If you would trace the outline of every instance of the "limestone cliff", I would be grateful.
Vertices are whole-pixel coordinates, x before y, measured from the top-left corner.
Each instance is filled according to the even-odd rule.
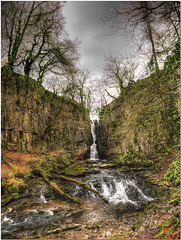
[[[22,150],[33,150],[37,149],[45,151],[48,150],[54,150],[57,148],[64,148],[74,156],[79,155],[81,156],[87,153],[92,142],[89,116],[86,110],[82,106],[82,105],[74,101],[56,95],[48,91],[37,83],[34,79],[30,79],[26,82],[24,76],[18,74],[12,73],[11,74],[6,71],[2,71],[1,90],[1,123],[2,143],[12,143]]]
[[[154,157],[155,153],[171,145],[179,143],[179,131],[180,121],[179,114],[180,110],[179,108],[180,104],[179,93],[179,69],[176,70],[171,72],[166,78],[163,72],[161,78],[157,80],[154,74],[146,79],[138,80],[137,82],[129,84],[124,90],[120,97],[115,100],[101,110],[100,114],[99,135],[98,142],[99,156],[102,158],[110,157],[111,155],[118,156],[125,155],[129,158],[139,158],[148,156],[149,157]]]

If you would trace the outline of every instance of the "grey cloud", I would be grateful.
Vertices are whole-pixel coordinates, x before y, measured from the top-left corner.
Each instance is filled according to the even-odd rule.
[[[81,2],[69,1],[64,9],[64,13],[67,23],[66,27],[69,33],[71,38],[77,37],[82,41],[81,48],[81,63],[84,68],[88,68],[94,75],[100,76],[103,70],[104,62],[104,55],[108,55],[112,54],[112,55],[116,56],[120,55],[123,50],[125,50],[127,43],[123,37],[118,37],[114,35],[110,35],[113,31],[110,24],[104,24],[101,18],[105,15],[107,11],[105,6],[105,2],[101,1],[102,2],[95,2],[91,1],[87,2],[85,1]]]

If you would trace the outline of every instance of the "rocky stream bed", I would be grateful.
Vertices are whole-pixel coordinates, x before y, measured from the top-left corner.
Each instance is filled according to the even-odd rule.
[[[172,205],[167,200],[163,205],[163,199],[169,194],[165,191],[169,188],[152,182],[152,186],[157,184],[157,189],[162,189],[163,196],[158,197],[156,191],[147,185],[148,175],[145,179],[145,173],[137,172],[122,173],[116,169],[112,169],[105,168],[107,163],[95,162],[90,165],[90,160],[87,169],[89,173],[82,177],[78,177],[79,180],[84,181],[90,186],[98,191],[108,200],[109,204],[104,203],[99,197],[95,197],[93,193],[73,183],[66,183],[59,179],[55,179],[58,186],[63,184],[65,190],[68,189],[70,194],[80,200],[81,204],[73,203],[60,197],[53,191],[51,187],[40,178],[35,178],[28,181],[26,191],[22,194],[20,198],[2,207],[1,235],[3,239],[23,239],[28,238],[39,239],[43,238],[50,239],[103,239],[107,238],[118,239],[122,238],[137,239],[154,238],[160,231],[157,226],[167,220],[172,218],[174,213],[178,211],[178,208]]]

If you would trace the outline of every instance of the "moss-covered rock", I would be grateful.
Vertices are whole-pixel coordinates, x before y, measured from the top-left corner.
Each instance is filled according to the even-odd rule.
[[[66,168],[66,169],[64,173],[69,176],[77,176],[84,175],[86,173],[86,169],[82,166],[77,164],[72,164],[70,165]]]
[[[27,186],[23,180],[24,179],[18,178],[13,178],[9,180],[9,182],[6,187],[7,187],[8,192],[11,193],[19,193],[23,192],[26,188]]]
[[[148,187],[152,188],[156,193],[157,197],[164,196],[167,194],[168,195],[169,186],[168,186],[161,182],[157,179],[154,179],[149,177],[145,177],[145,179],[144,180]]]

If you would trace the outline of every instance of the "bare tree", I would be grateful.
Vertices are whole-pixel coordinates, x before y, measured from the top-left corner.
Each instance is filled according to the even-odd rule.
[[[154,73],[155,69],[159,74],[159,62],[160,56],[164,55],[169,44],[170,47],[170,42],[165,40],[165,36],[170,37],[170,32],[173,31],[175,32],[178,39],[179,39],[179,11],[180,3],[178,2],[171,3],[171,2],[168,3],[164,1],[159,2],[141,1],[137,1],[135,2],[132,1],[128,2],[109,2],[107,10],[108,10],[108,14],[104,18],[104,22],[111,21],[116,34],[123,33],[128,34],[133,41],[134,39],[134,47],[137,46],[136,55],[139,52],[148,56],[149,56],[149,65]]]
[[[3,48],[7,53],[8,62],[8,66],[12,71],[17,60],[18,56],[18,52],[23,41],[30,27],[31,26],[36,25],[39,20],[40,17],[38,13],[37,15],[36,9],[43,3],[41,2],[3,2],[2,5],[2,36]]]
[[[8,65],[11,70],[15,69],[16,71],[21,70],[23,65],[25,75],[28,80],[31,71],[34,77],[35,75],[39,83],[42,84],[45,73],[50,72],[57,74],[63,74],[61,72],[74,71],[74,66],[78,57],[77,47],[79,44],[78,40],[73,41],[69,40],[64,27],[65,22],[62,13],[63,2],[19,2],[17,4],[13,2],[11,3],[4,3],[2,6],[2,25],[4,30],[2,36],[3,41],[8,43],[5,46],[4,51],[7,51],[8,59],[7,57]],[[8,15],[10,11],[12,14]]]
[[[71,41],[65,38],[63,42],[58,42],[57,44],[53,43],[49,44],[50,49],[45,50],[39,57],[38,65],[37,70],[38,68],[38,77],[37,79],[40,84],[43,82],[43,78],[45,74],[45,73],[50,72],[56,75],[60,75],[60,76],[64,75],[68,73],[72,73],[76,71],[75,65],[79,57],[78,56],[77,47],[80,43],[77,38],[75,41]]]
[[[109,90],[110,89],[112,88],[117,90],[118,95],[124,94],[125,88],[129,83],[134,82],[134,78],[136,67],[137,69],[137,65],[133,63],[128,65],[127,62],[124,61],[126,60],[119,57],[111,57],[113,56],[106,57],[105,55],[105,63],[106,61],[105,67],[105,71],[104,69],[105,74],[103,78],[103,80],[108,89],[106,89],[107,94],[111,97],[115,98],[115,96],[110,93]]]

